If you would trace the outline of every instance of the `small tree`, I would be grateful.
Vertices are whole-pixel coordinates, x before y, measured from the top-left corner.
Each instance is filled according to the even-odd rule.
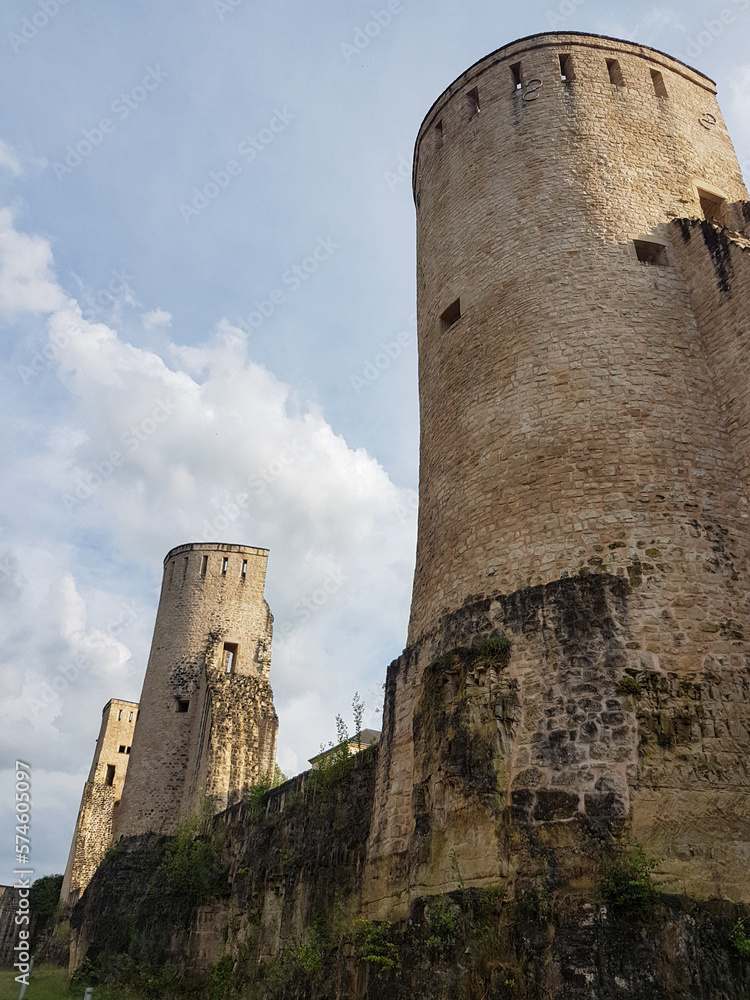
[[[358,749],[361,749],[361,732],[363,727],[364,703],[357,692],[355,690],[352,706],[355,731]]]

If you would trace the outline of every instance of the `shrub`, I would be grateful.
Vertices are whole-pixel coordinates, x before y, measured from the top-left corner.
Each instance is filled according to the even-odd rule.
[[[389,938],[391,926],[388,922],[372,922],[362,919],[357,919],[354,924],[355,933],[360,941],[358,951],[359,956],[365,961],[379,967],[381,975],[399,966],[400,959],[397,947]]]
[[[44,876],[35,880],[31,886],[30,893],[30,906],[39,923],[45,923],[55,914],[59,901],[64,876],[60,874]]]
[[[600,866],[600,876],[599,887],[603,899],[621,913],[637,919],[646,919],[650,914],[654,904],[659,898],[658,887],[654,884],[651,874],[659,859],[647,857],[643,846],[636,841],[632,849],[620,851],[614,858]]]
[[[625,675],[620,681],[617,688],[618,694],[623,696],[632,695],[638,697],[641,693],[641,688],[637,680],[633,676]]]
[[[729,940],[731,944],[743,958],[750,958],[750,940],[745,931],[743,919],[738,918],[730,934]]]
[[[233,984],[233,960],[228,956],[224,956],[217,963],[213,971],[211,983],[211,996],[216,1000],[223,1000],[231,991]]]
[[[429,927],[431,932],[425,943],[427,949],[435,955],[443,955],[455,944],[458,938],[460,928],[458,915],[450,901],[442,897],[438,897],[428,905]]]
[[[270,779],[266,775],[263,776],[245,792],[245,800],[248,805],[250,815],[254,819],[259,819],[262,814],[266,796],[272,787]]]

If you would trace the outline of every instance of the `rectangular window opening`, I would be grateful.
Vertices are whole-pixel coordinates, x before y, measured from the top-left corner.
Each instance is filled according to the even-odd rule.
[[[201,577],[206,577],[208,559],[207,555],[203,555],[201,562],[201,568],[200,573]]]
[[[663,266],[667,266],[669,262],[666,246],[658,243],[647,241],[635,240],[634,244],[638,261],[652,265]]]
[[[130,754],[131,750],[131,748],[132,747],[128,746],[126,748],[126,754]]]
[[[443,128],[442,119],[436,123],[434,128],[435,144],[435,148],[440,148],[443,143]]]
[[[247,572],[247,561],[245,558],[242,563],[242,565],[241,576],[243,580],[246,578]]]
[[[221,575],[224,576],[227,574],[228,566],[228,557],[223,557],[222,564]]]
[[[606,61],[610,83],[617,87],[624,87],[625,83],[619,61],[615,59],[607,59]]]
[[[559,59],[561,79],[562,82],[569,82],[575,79],[573,70],[572,61],[570,54],[560,54]]]
[[[107,767],[105,779],[105,785],[112,786],[114,782],[115,772],[116,769],[114,764],[109,764],[105,767]]]
[[[445,332],[457,322],[461,318],[460,298],[452,303],[440,316],[441,332]]]
[[[522,89],[522,65],[520,61],[511,65],[510,68],[515,91]]]
[[[176,709],[177,713],[187,713],[189,706],[189,699],[177,699],[176,705]]]
[[[725,224],[725,201],[720,196],[698,189],[700,207],[704,217],[708,221],[715,221],[723,225]]]
[[[238,650],[238,645],[235,643],[224,643],[223,656],[223,666],[225,675],[233,673],[236,667],[236,662]]]
[[[120,745],[119,748],[118,752],[124,754],[128,751],[125,745]]]
[[[656,96],[665,98],[668,96],[666,87],[661,72],[655,70],[651,70],[651,78]]]
[[[478,88],[474,88],[468,92],[466,96],[468,113],[470,118],[480,113],[479,93]]]

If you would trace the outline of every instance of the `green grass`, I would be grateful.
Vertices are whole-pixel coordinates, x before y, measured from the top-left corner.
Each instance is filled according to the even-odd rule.
[[[82,1000],[84,991],[83,987],[71,993],[68,988],[68,970],[64,967],[49,965],[35,965],[32,971],[29,986],[26,991],[24,1000]],[[15,981],[16,970],[0,969],[0,1000],[17,1000],[22,985]]]

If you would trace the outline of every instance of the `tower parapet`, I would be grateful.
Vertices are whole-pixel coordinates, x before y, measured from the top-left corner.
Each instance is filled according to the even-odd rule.
[[[202,796],[210,797],[214,813],[239,800],[245,789],[273,773],[278,725],[269,678],[273,619],[264,597],[264,588],[268,550],[232,544],[195,543],[180,546],[167,553],[153,640],[140,703],[141,709],[134,737],[129,771],[116,826],[116,835],[131,835],[154,831],[169,833],[197,807]]]

